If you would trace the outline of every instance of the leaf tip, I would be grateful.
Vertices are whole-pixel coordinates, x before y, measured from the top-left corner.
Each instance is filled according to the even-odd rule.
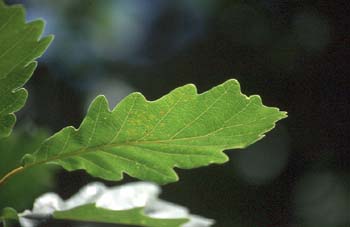
[[[185,88],[192,91],[195,95],[196,94],[198,93],[197,86],[195,84],[189,83],[191,84],[188,84],[182,87],[183,88]]]
[[[7,137],[11,134],[16,121],[16,117],[14,113],[10,113],[10,114],[4,116],[0,116],[0,124],[1,122],[0,129],[0,138]]]
[[[165,185],[171,183],[173,183],[179,181],[179,177],[175,171],[173,170],[171,175],[170,175],[167,177],[165,177],[159,180],[154,181],[158,183],[161,185]]]
[[[229,84],[240,85],[238,81],[239,80],[233,79],[235,78],[231,78],[227,80],[223,83],[225,84]]]
[[[55,36],[51,34],[49,35],[48,35],[44,37],[39,41],[42,43],[46,43],[44,44],[48,46],[49,45],[50,45],[53,40],[54,40]]]
[[[102,95],[98,95],[91,103],[88,111],[89,112],[94,109],[96,108],[100,109],[105,108],[103,109],[108,109],[109,111],[109,104],[107,99],[106,96]]]
[[[283,117],[283,118],[287,118],[288,116],[288,112],[286,111],[280,111],[280,112]]]

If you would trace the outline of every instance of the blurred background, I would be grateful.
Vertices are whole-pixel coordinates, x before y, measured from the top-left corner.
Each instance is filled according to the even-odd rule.
[[[279,123],[277,127],[262,140],[246,149],[226,151],[231,160],[223,165],[186,171],[178,170],[181,181],[163,187],[162,198],[188,207],[192,212],[216,220],[216,226],[229,227],[305,227],[350,227],[350,163],[349,138],[350,82],[348,78],[350,45],[349,26],[349,3],[340,1],[216,0],[110,0],[98,1],[88,0],[62,1],[46,0],[6,0],[8,4],[22,3],[26,7],[28,20],[40,17],[47,21],[45,34],[55,34],[55,39],[47,52],[39,61],[39,66],[30,82],[26,85],[30,96],[25,108],[17,115],[19,120],[15,132],[16,139],[9,141],[0,141],[0,149],[21,156],[24,145],[35,148],[42,138],[68,125],[79,126],[92,99],[98,94],[105,94],[113,106],[129,93],[139,91],[152,100],[160,97],[176,87],[193,82],[201,92],[232,78],[239,80],[244,94],[260,94],[266,105],[279,107],[289,113],[289,117]],[[0,191],[0,203],[13,206],[20,210],[31,207],[34,198],[43,192],[54,191],[67,198],[77,192],[81,186],[95,180],[80,170],[69,174],[63,170],[46,168],[28,173],[34,181],[26,183],[24,193],[19,178],[6,185],[12,190]],[[47,223],[42,226],[96,226],[91,224],[71,223]],[[135,180],[128,177],[121,183],[103,182],[109,185],[116,185]],[[7,165],[14,164],[15,160],[6,160]]]

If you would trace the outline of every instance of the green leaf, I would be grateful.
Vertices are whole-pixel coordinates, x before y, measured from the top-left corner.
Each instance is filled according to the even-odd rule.
[[[161,199],[159,198],[160,186],[147,182],[134,182],[119,186],[109,188],[98,182],[94,182],[87,185],[80,189],[78,193],[66,200],[62,200],[60,196],[54,193],[47,193],[37,198],[34,203],[31,211],[27,210],[19,214],[19,222],[25,226],[34,224],[35,220],[55,218],[56,219],[80,221],[109,223],[134,225],[139,226],[147,226],[160,227],[164,226],[177,227],[185,223],[187,227],[194,226],[208,227],[214,225],[214,220],[191,214],[187,208]]]
[[[16,120],[14,113],[23,107],[27,98],[27,91],[21,87],[29,80],[37,64],[34,60],[42,55],[52,40],[53,36],[46,37],[39,40],[44,27],[44,22],[40,20],[33,21],[29,23],[25,23],[25,13],[23,7],[18,5],[9,7],[7,6],[0,0],[0,137],[4,137],[10,134]]]
[[[100,222],[104,223],[121,224],[134,225],[138,226],[153,227],[179,227],[184,223],[188,222],[188,219],[163,219],[153,218],[145,215],[143,208],[137,208],[126,210],[115,211],[97,207],[93,204],[86,205],[80,206],[70,210],[64,211],[57,211],[53,213],[53,217],[56,219],[70,220],[79,221]]]
[[[18,215],[16,210],[12,208],[8,207],[7,207],[3,209],[1,213],[0,220],[3,224],[3,227],[9,227],[13,225],[13,223],[18,221]]]
[[[54,163],[62,166],[68,170],[84,169],[91,175],[109,180],[121,180],[124,172],[134,177],[163,184],[178,180],[178,176],[172,168],[176,167],[186,169],[209,165],[213,163],[225,163],[229,158],[221,151],[229,149],[243,148],[262,138],[266,132],[272,129],[278,120],[286,117],[286,113],[274,108],[264,106],[259,96],[255,95],[248,97],[240,92],[239,83],[235,80],[228,81],[202,94],[197,94],[196,87],[191,84],[178,88],[156,101],[147,101],[141,93],[132,93],[123,100],[110,112],[105,96],[98,96],[92,103],[86,116],[79,129],[68,127],[59,132],[44,142],[40,149],[32,156],[24,158],[25,168],[46,163]]]
[[[1,217],[4,219],[18,220],[18,215],[16,210],[12,208],[8,207],[7,207],[3,209],[2,212]]]
[[[22,210],[31,206],[35,198],[44,192],[53,188],[54,176],[53,178],[54,169],[52,166],[42,165],[24,172],[4,184],[0,186],[0,210],[7,206],[13,207],[18,210]],[[43,131],[38,131],[33,135],[23,131],[17,131],[11,135],[11,137],[0,139],[0,176],[5,175],[5,174],[19,165],[19,161],[26,152],[33,152],[38,149],[43,140],[47,137],[47,133]],[[22,190],[24,186],[26,190]],[[35,131],[32,127],[32,131]]]

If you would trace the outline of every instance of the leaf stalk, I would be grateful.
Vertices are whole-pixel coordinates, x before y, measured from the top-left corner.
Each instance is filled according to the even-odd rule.
[[[3,177],[0,180],[0,187],[3,184],[11,177],[22,171],[23,171],[24,167],[23,166],[19,166],[21,167],[16,168],[9,172]]]

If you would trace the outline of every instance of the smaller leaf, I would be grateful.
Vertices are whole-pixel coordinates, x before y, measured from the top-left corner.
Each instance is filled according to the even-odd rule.
[[[59,219],[79,221],[86,221],[108,223],[112,223],[142,226],[149,227],[178,227],[187,222],[187,219],[162,219],[152,218],[144,214],[144,208],[136,208],[127,210],[117,211],[100,208],[96,207],[95,204],[90,204],[82,206],[66,211],[58,211],[54,212],[53,216],[55,219]]]
[[[56,194],[52,193],[48,193],[36,199],[32,212],[27,210],[20,214],[20,223],[24,226],[32,227],[40,219],[46,219],[50,218],[66,220],[83,221],[107,223],[122,224],[150,227],[207,227],[213,225],[213,220],[208,219],[194,215],[191,215],[187,209],[181,206],[161,200],[158,197],[160,190],[159,186],[151,183],[141,182],[136,183],[130,183],[122,186],[109,188],[100,183],[92,183],[86,186],[68,200],[64,201]]]
[[[16,210],[12,208],[8,207],[4,208],[2,211],[2,215],[0,216],[4,219],[18,220],[18,215]]]
[[[13,222],[17,222],[18,220],[18,215],[16,210],[12,208],[8,207],[7,207],[3,209],[0,216],[0,222],[4,223],[3,224],[3,227],[8,227],[12,226]]]

